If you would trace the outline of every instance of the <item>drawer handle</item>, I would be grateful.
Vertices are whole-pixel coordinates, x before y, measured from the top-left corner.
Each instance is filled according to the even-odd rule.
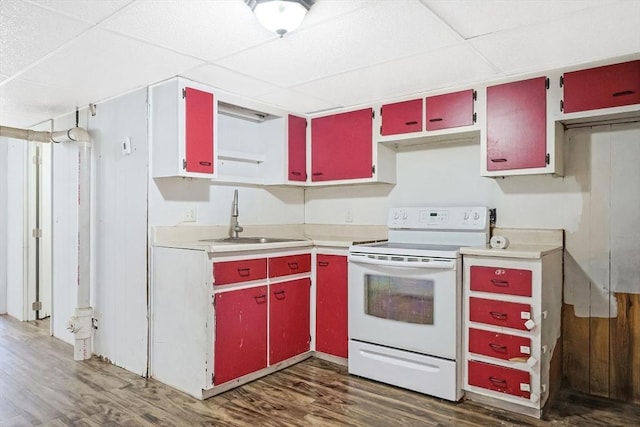
[[[212,164],[211,162],[201,161],[198,163],[202,166],[211,166]]]
[[[288,265],[291,270],[297,270],[299,267],[297,262],[288,262]]]
[[[491,283],[496,286],[503,287],[507,287],[509,286],[509,282],[505,280],[493,279],[491,279]]]
[[[613,93],[612,96],[615,97],[630,95],[634,94],[634,91],[630,90],[625,90],[627,91],[622,91]]]
[[[407,121],[409,122],[405,122],[405,125],[409,126],[411,125],[415,125],[419,123],[416,121]]]
[[[239,268],[237,269],[239,276],[243,277],[247,277],[250,276],[250,268]]]
[[[494,386],[502,388],[506,388],[507,386],[507,382],[505,379],[501,379],[489,376],[489,380]]]
[[[498,320],[506,320],[507,318],[507,313],[491,311],[490,314],[492,317]]]
[[[329,262],[327,261],[319,261],[318,264],[320,267],[327,267],[329,264]]]
[[[315,176],[320,176],[324,174],[321,172],[313,172],[312,175]]]
[[[504,345],[492,343],[488,343],[492,350],[493,350],[497,352],[506,354],[507,352],[507,347]]]
[[[433,118],[428,120],[430,121],[428,122],[439,122],[444,120],[441,118]]]
[[[266,294],[261,294],[263,295],[258,295],[254,296],[256,303],[261,304],[266,302]]]
[[[280,300],[285,299],[285,290],[278,290],[280,291],[275,291],[274,294],[276,298],[276,299]]]
[[[496,163],[507,162],[507,159],[505,158],[498,158],[494,159],[490,159],[492,160],[490,161]]]

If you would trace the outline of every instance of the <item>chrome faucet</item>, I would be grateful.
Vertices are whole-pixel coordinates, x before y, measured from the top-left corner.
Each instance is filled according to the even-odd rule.
[[[239,233],[243,231],[243,227],[239,226],[238,215],[239,217],[238,200],[238,189],[234,189],[234,194],[232,210],[232,238],[239,238]]]

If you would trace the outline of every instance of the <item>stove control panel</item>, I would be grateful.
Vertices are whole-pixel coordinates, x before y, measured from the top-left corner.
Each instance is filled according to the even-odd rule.
[[[416,229],[457,230],[476,230],[480,231],[488,229],[489,219],[488,207],[409,207],[407,208],[391,208],[389,212],[388,221],[388,227],[394,229]]]

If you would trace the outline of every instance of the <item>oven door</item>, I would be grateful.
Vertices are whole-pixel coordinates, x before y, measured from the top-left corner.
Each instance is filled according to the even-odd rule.
[[[447,259],[420,257],[387,256],[382,259],[376,255],[370,256],[366,254],[350,253],[349,258],[348,296],[349,300],[348,322],[350,339],[448,359],[455,360],[459,341],[461,290],[460,259]]]

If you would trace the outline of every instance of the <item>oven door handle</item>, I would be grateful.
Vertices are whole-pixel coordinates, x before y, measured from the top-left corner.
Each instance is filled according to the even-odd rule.
[[[356,255],[350,254],[347,261],[354,263],[377,265],[389,267],[404,268],[436,269],[452,270],[455,269],[456,263],[452,260],[444,260],[434,259],[427,262],[383,260],[369,258],[365,255]]]

